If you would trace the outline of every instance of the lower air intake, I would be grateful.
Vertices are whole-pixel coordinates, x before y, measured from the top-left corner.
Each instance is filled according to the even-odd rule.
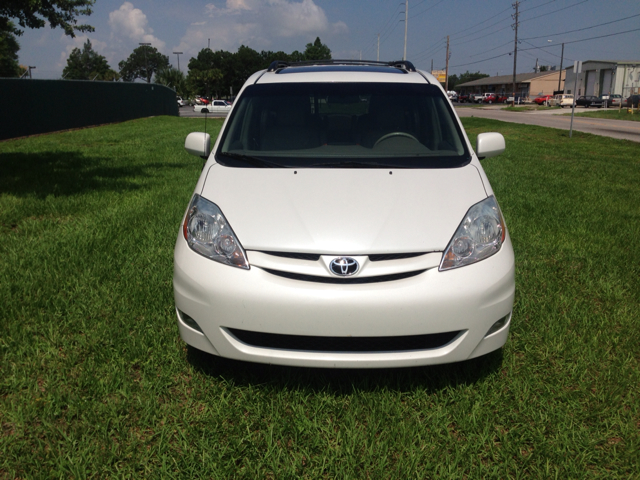
[[[444,346],[457,337],[460,331],[421,335],[382,337],[334,337],[287,335],[257,332],[234,329],[227,330],[240,341],[251,346],[264,348],[314,352],[340,352],[344,353],[361,352],[396,352],[435,349]]]

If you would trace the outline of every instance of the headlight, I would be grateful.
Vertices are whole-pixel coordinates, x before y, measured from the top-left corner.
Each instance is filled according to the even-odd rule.
[[[244,250],[224,216],[217,206],[195,193],[189,208],[183,226],[183,234],[190,248],[196,252],[208,258],[221,263],[246,269],[250,269]]]
[[[445,250],[439,269],[441,271],[468,265],[486,259],[499,251],[505,239],[506,229],[504,221],[495,197],[491,196],[470,208]]]

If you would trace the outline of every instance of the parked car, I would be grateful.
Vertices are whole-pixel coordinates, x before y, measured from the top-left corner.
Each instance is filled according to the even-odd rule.
[[[567,106],[572,108],[573,104],[574,98],[572,94],[559,94],[554,96],[552,101],[549,101],[551,105],[559,106],[563,108]]]
[[[206,97],[196,96],[195,99],[195,104],[198,105],[207,105],[211,102]]]
[[[484,97],[484,95],[480,93],[469,94],[469,102],[477,103],[481,103]]]
[[[507,340],[514,300],[514,256],[510,237],[480,159],[500,155],[506,146],[500,133],[479,133],[474,151],[438,79],[405,61],[388,63],[329,60],[312,65],[277,62],[247,79],[211,151],[209,134],[191,132],[184,143],[187,152],[207,159],[182,221],[175,247],[173,284],[178,327],[183,341],[198,349],[228,358],[271,364],[340,368],[377,368],[413,366],[463,361],[499,349]]]
[[[542,95],[537,97],[532,101],[538,105],[543,105],[547,104],[550,98],[553,98],[553,95]]]
[[[515,99],[513,95],[508,95],[505,103],[510,104],[514,103],[517,104],[524,104],[526,100],[524,96],[519,95],[515,95]]]
[[[221,100],[214,100],[208,105],[194,105],[194,112],[207,113],[228,113],[232,108],[230,104],[225,101]]]
[[[593,107],[601,108],[603,105],[603,100],[596,96],[580,96],[576,101],[576,106],[582,106],[586,108]]]
[[[612,107],[621,107],[622,97],[620,94],[605,94],[600,97],[604,104],[605,108]]]
[[[448,98],[452,101],[456,101],[457,99],[458,94],[454,91],[448,91],[447,94]]]
[[[467,94],[462,94],[462,93],[458,95],[457,100],[460,103],[464,103],[469,101],[469,95]]]
[[[181,107],[187,105],[187,103],[181,98],[183,97],[177,96],[177,101],[178,107]]]
[[[624,100],[623,106],[627,107],[640,108],[639,104],[640,102],[640,94],[636,94],[630,96]]]
[[[491,104],[496,103],[500,102],[499,101],[500,96],[497,94],[491,94],[489,95],[484,97],[483,99],[483,103]]]

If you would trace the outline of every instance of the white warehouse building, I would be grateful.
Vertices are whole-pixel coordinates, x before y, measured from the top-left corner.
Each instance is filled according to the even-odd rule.
[[[588,60],[583,62],[582,72],[578,74],[577,88],[575,81],[575,76],[572,65],[567,67],[566,77],[564,87],[565,93],[579,95],[592,95],[599,96],[605,94],[620,94],[624,98],[640,92],[640,61],[622,61]]]

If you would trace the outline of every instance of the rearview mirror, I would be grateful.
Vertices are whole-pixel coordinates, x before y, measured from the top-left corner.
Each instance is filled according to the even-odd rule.
[[[207,159],[210,153],[211,145],[210,147],[211,139],[210,135],[202,132],[194,132],[189,134],[186,138],[185,143],[185,148],[187,152],[193,155],[198,156],[204,159]]]
[[[495,132],[491,132],[487,133],[482,133],[477,136],[476,147],[476,153],[479,159],[481,160],[485,158],[492,157],[502,154],[505,149],[505,141],[502,134]]]

